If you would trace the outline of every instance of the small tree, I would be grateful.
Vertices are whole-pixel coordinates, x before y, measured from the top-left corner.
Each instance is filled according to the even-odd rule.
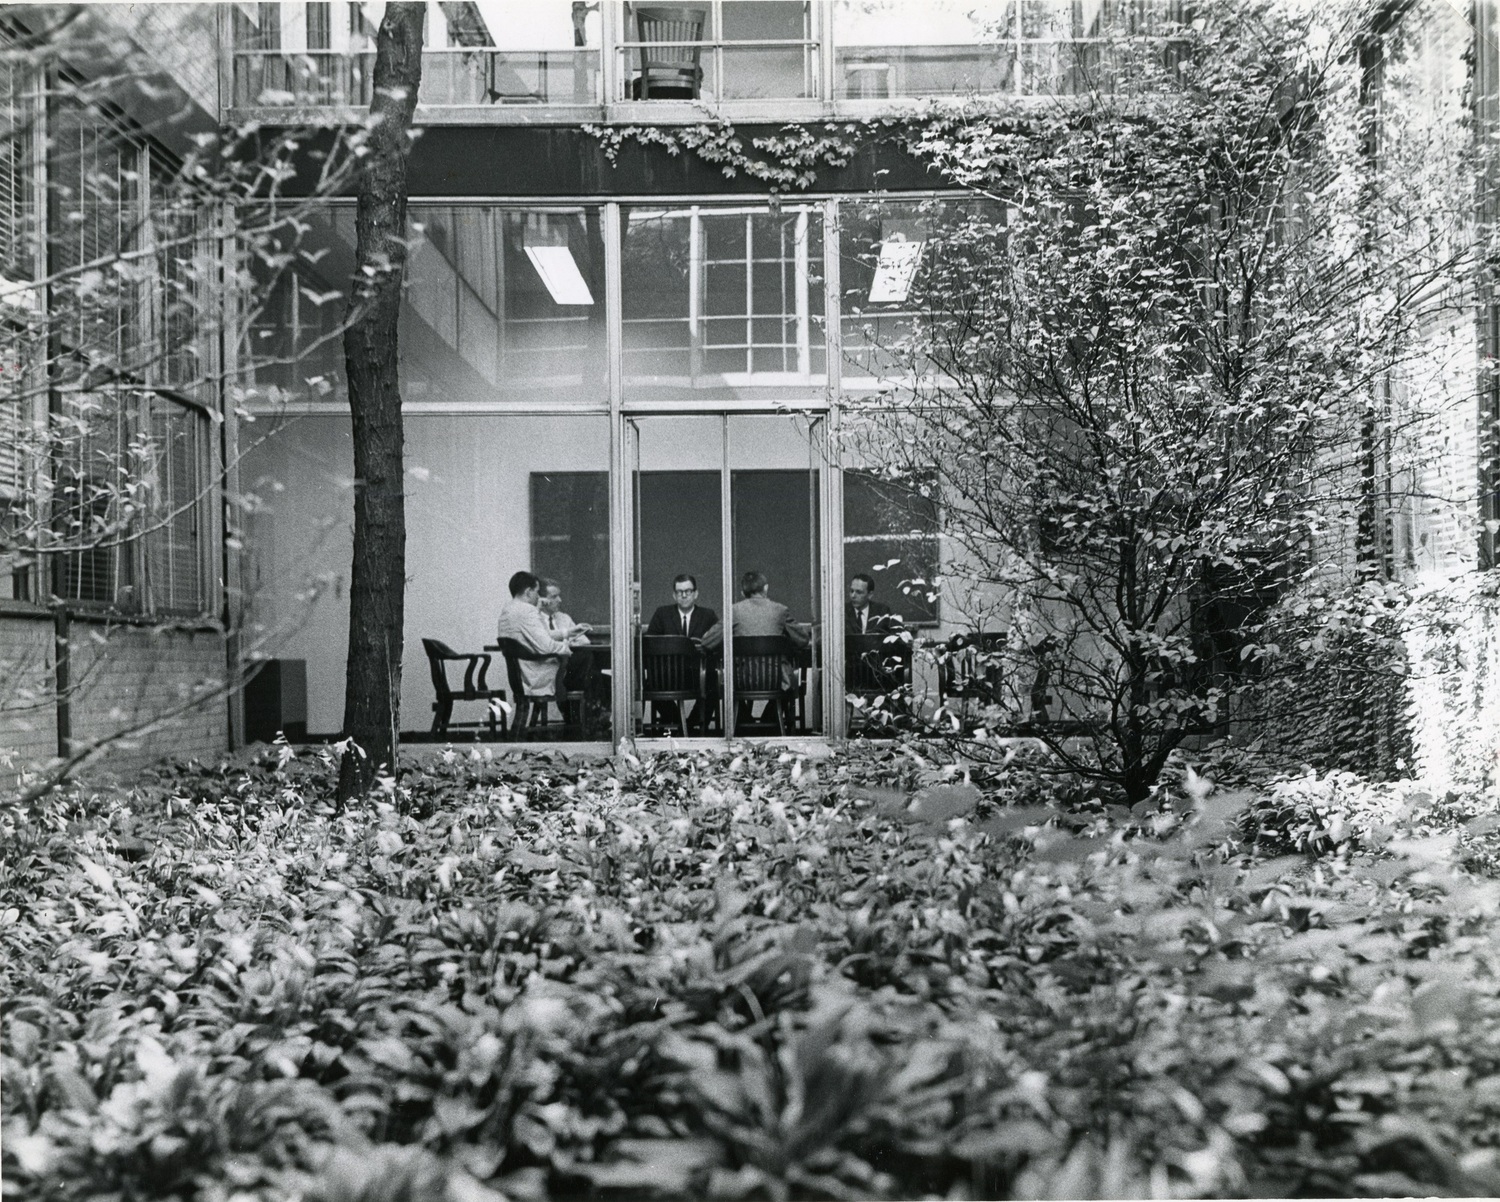
[[[344,731],[351,744],[342,759],[338,789],[340,802],[365,793],[381,765],[397,770],[401,657],[403,653],[405,558],[403,431],[398,373],[397,329],[407,249],[407,166],[411,143],[411,125],[421,78],[425,3],[391,3],[378,30],[368,155],[358,182],[356,273],[350,295],[345,344],[356,476],[354,534]]]
[[[1033,729],[1071,768],[1116,785],[1132,803],[1143,798],[1182,739],[1231,717],[1236,700],[1279,661],[1259,635],[1277,595],[1338,552],[1345,526],[1356,527],[1366,482],[1360,455],[1371,424],[1376,384],[1403,356],[1413,314],[1398,299],[1456,269],[1455,255],[1414,254],[1398,264],[1371,253],[1366,219],[1371,201],[1359,191],[1359,78],[1348,53],[1358,26],[1329,30],[1310,15],[1219,5],[1165,42],[1124,47],[1136,86],[1127,95],[1097,92],[1023,121],[967,112],[926,126],[915,149],[985,203],[929,206],[914,317],[894,336],[868,325],[893,386],[856,409],[849,436],[859,459],[938,496],[953,551],[945,577],[1003,599],[1010,626],[1002,673],[1009,695],[985,720]]]

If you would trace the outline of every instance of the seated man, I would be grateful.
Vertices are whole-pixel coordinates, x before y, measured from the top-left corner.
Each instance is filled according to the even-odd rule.
[[[681,572],[673,580],[674,604],[661,606],[656,609],[645,632],[649,636],[680,636],[700,640],[718,623],[718,616],[712,609],[697,605],[698,590],[695,576]],[[653,715],[669,729],[680,723],[677,703],[670,701],[652,701]],[[704,723],[703,706],[695,704],[687,722],[688,734],[702,733]],[[707,687],[710,699],[717,696],[715,672],[710,669]]]
[[[873,599],[875,588],[874,578],[866,573],[858,573],[851,577],[845,615],[845,637],[874,634],[897,635],[903,631],[901,616],[892,613],[888,605]],[[903,684],[902,657],[895,649],[883,645],[882,651],[874,652],[867,649],[860,651],[861,661],[856,663],[852,658],[846,666],[846,681],[855,689],[877,689],[888,693]]]
[[[787,607],[769,598],[767,577],[757,571],[748,571],[741,578],[742,599],[732,606],[732,630],[735,637],[785,635],[796,647],[805,648],[811,644],[811,629],[795,621]],[[722,623],[717,623],[704,635],[703,644],[706,649],[716,649],[723,644]],[[781,686],[789,691],[795,684],[794,668],[790,660],[783,657],[781,668]],[[742,703],[737,707],[741,723],[750,721],[750,707]]]
[[[873,577],[865,573],[857,573],[851,578],[849,588],[849,600],[845,614],[845,635],[872,633],[883,633],[900,628],[901,616],[893,614],[889,606],[873,599],[875,584]]]
[[[718,621],[718,615],[711,609],[697,605],[698,588],[693,574],[682,573],[673,578],[673,590],[675,604],[660,606],[654,612],[645,634],[652,636],[679,635],[700,640]]]
[[[513,639],[531,654],[550,657],[542,660],[520,660],[519,665],[526,696],[551,699],[555,696],[558,667],[563,658],[570,656],[572,649],[566,638],[550,630],[539,608],[540,580],[527,570],[515,572],[508,583],[512,599],[501,609],[497,626],[497,638]]]
[[[577,653],[589,647],[592,628],[589,624],[575,623],[571,616],[561,611],[562,597],[560,583],[550,578],[539,578],[539,599],[537,607],[552,637],[566,641],[575,653],[570,655],[563,688],[570,691],[582,688],[590,665],[588,655]]]

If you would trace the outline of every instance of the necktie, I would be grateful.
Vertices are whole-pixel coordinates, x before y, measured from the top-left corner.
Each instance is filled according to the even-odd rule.
[[[860,633],[867,633],[867,625],[868,609],[864,609],[860,611]]]
[[[690,617],[688,613],[684,612],[681,616],[682,620],[682,634],[684,638],[689,636]]]
[[[549,629],[555,630],[555,614],[548,614],[548,621]]]

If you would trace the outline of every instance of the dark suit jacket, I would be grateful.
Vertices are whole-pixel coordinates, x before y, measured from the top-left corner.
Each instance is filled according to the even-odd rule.
[[[901,628],[900,618],[893,614],[888,604],[872,599],[869,604],[869,621],[866,633],[887,633]],[[849,635],[861,633],[856,613],[853,606],[846,602],[845,611],[845,634]]]
[[[645,634],[652,636],[680,636],[682,632],[680,612],[675,604],[658,607],[654,612]],[[695,607],[690,616],[688,637],[701,639],[718,621],[717,613],[701,605]]]

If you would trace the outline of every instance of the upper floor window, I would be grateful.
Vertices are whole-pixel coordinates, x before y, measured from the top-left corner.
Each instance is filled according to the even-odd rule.
[[[1130,55],[1152,57],[1180,25],[1187,0],[444,0],[428,5],[421,102],[426,107],[532,104],[577,105],[640,101],[730,102],[808,100],[871,100],[925,96],[1060,94],[1123,86],[1131,76]],[[379,4],[283,0],[233,5],[233,105],[368,104]]]
[[[598,0],[445,0],[428,5],[420,102],[428,107],[527,104],[598,104],[601,17]],[[275,1],[233,6],[232,31],[235,50],[231,86],[234,106],[298,103],[369,105],[379,5],[341,0]]]
[[[998,48],[999,39],[1013,28],[1016,0],[834,0],[832,18],[836,50],[833,89],[836,98],[857,99],[1006,92],[1013,90],[1014,57]]]

